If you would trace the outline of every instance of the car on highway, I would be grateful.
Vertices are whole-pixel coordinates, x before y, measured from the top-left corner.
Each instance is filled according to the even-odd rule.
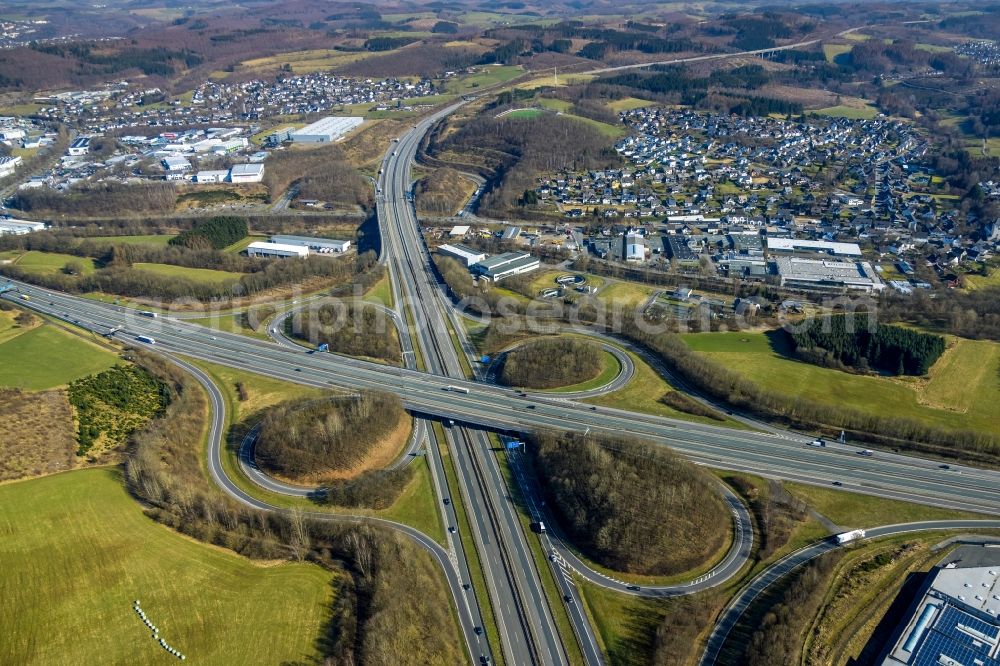
[[[449,526],[448,530],[450,534],[455,534],[457,530],[456,529],[454,526]]]
[[[566,603],[573,603],[573,598],[570,594],[565,594],[563,598]]]
[[[951,469],[949,464],[943,464],[938,467],[943,470],[947,470]]]
[[[475,627],[474,628],[474,633],[478,636],[483,634],[483,630],[481,626],[477,626]]]
[[[824,447],[827,445],[826,444],[823,438],[819,438],[810,442],[810,446],[819,447]]]
[[[843,483],[840,481],[834,481],[833,480],[832,485],[837,486],[843,486]]]
[[[451,502],[449,498],[444,498],[443,501],[444,505],[450,505]]]
[[[873,455],[873,451],[867,449],[863,449],[863,450],[856,451],[858,455],[869,457]]]
[[[627,590],[632,591],[640,591],[640,586],[636,585],[629,585],[628,587],[627,585]]]

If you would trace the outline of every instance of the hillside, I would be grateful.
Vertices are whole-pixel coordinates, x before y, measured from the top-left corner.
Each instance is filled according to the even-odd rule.
[[[639,440],[605,436],[584,437],[576,433],[544,433],[536,437],[533,448],[539,476],[558,519],[576,546],[585,554],[600,564],[615,570],[636,574],[669,575],[687,571],[705,562],[722,548],[730,528],[728,513],[712,479],[701,470],[664,447]]]
[[[426,176],[419,180],[415,187],[415,200],[418,213],[429,215],[449,216],[459,211],[465,202],[475,189],[475,185],[456,170],[446,167],[434,170]]]

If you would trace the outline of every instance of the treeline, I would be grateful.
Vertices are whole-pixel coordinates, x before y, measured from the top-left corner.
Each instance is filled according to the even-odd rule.
[[[538,389],[546,389],[574,385],[597,377],[602,371],[604,364],[604,353],[598,345],[584,340],[561,337],[555,337],[529,341],[505,354],[499,378],[505,385]]]
[[[917,289],[912,296],[906,298],[888,294],[880,303],[879,318],[883,321],[904,321],[921,327],[975,339],[990,339],[1000,342],[1000,287],[990,287],[973,291],[950,290],[944,299]]]
[[[336,145],[327,145],[322,147],[278,152],[269,157],[263,181],[268,190],[270,200],[275,201],[293,184],[298,183],[300,197],[345,205],[358,205],[368,207],[372,201],[372,186],[348,161],[341,147]]]
[[[369,51],[390,51],[413,43],[420,40],[416,37],[401,36],[397,37],[389,37],[374,37],[369,39],[364,42],[364,48]]]
[[[336,574],[332,617],[316,640],[322,660],[341,664],[361,663],[382,666],[401,663],[464,663],[464,652],[457,639],[448,596],[439,571],[423,549],[394,532],[348,522],[308,520],[300,511],[262,512],[239,503],[206,482],[198,449],[189,443],[200,440],[208,407],[205,394],[189,375],[159,359],[142,354],[136,359],[169,387],[171,402],[162,416],[131,436],[125,466],[125,481],[129,491],[149,507],[145,512],[156,520],[191,537],[235,551],[247,557],[266,560],[293,559],[312,562]]]
[[[396,501],[413,478],[413,464],[394,469],[366,471],[352,478],[336,480],[325,485],[322,490],[322,501],[329,505],[348,508],[386,509]]]
[[[159,181],[136,184],[124,184],[116,182],[105,181],[72,186],[65,194],[47,187],[20,189],[14,196],[14,206],[22,211],[45,215],[70,215],[77,217],[112,215],[131,216],[137,214],[173,211],[177,200],[177,193],[172,183]]]
[[[796,326],[794,332],[783,329],[797,354],[811,362],[822,361],[828,365],[832,361],[862,371],[875,369],[900,375],[924,376],[945,350],[945,341],[941,336],[924,333],[910,329],[870,321],[866,313],[859,313],[855,316],[837,315],[813,318]]]
[[[246,219],[228,216],[219,216],[200,221],[196,221],[192,227],[182,232],[169,240],[169,245],[181,245],[192,249],[205,248],[223,249],[245,238],[249,234]]]
[[[788,664],[799,663],[805,634],[824,601],[829,581],[843,555],[840,551],[823,555],[790,575],[791,580],[779,601],[764,614],[752,635],[741,662],[749,666],[773,666],[777,664]]]
[[[809,515],[809,506],[791,495],[778,481],[764,479],[762,485],[745,476],[731,475],[723,478],[745,501],[750,509],[756,525],[754,534],[757,541],[757,548],[754,554],[755,561],[765,561],[787,543],[796,529]]]
[[[669,575],[689,570],[702,564],[721,548],[731,528],[729,515],[713,480],[703,471],[666,448],[639,440],[601,435],[585,436],[578,433],[545,433],[531,437],[531,449],[542,485],[559,521],[575,544],[586,554],[602,565],[623,572],[654,575]]]
[[[437,132],[429,148],[432,157],[440,158],[443,153],[478,156],[485,162],[487,174],[491,176],[480,202],[480,208],[493,215],[502,216],[515,205],[526,189],[533,189],[537,173],[598,168],[618,163],[619,159],[613,147],[613,139],[602,134],[595,128],[580,121],[552,114],[543,114],[532,119],[500,118],[481,114],[467,121],[455,131],[443,136]]]
[[[327,343],[331,351],[349,355],[382,359],[395,363],[401,360],[400,342],[393,321],[389,315],[373,305],[357,302],[340,302],[302,310],[287,320],[292,336],[317,345]]]
[[[77,61],[76,65],[81,74],[96,75],[104,75],[115,74],[133,69],[137,69],[147,75],[169,76],[175,74],[179,65],[189,69],[203,63],[203,57],[189,49],[172,50],[161,47],[144,49],[131,47],[117,49],[109,48],[107,43],[73,42],[58,43],[50,42],[43,43],[33,42],[29,45],[33,50],[62,58],[71,58]]]
[[[261,467],[289,478],[299,478],[339,471],[351,471],[361,464],[375,447],[398,427],[405,413],[398,397],[384,392],[366,391],[354,397],[290,401],[269,409],[261,422],[256,448],[256,460]]]

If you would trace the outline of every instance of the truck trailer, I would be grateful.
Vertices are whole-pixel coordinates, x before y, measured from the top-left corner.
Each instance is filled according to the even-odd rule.
[[[864,538],[866,534],[865,530],[860,529],[849,531],[835,535],[834,539],[839,546],[849,542]]]

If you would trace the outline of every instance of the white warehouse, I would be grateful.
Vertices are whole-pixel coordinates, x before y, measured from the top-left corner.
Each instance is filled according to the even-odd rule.
[[[444,255],[460,260],[468,267],[470,267],[486,259],[486,254],[472,249],[460,244],[445,244],[438,247],[438,252]]]
[[[345,252],[350,248],[351,242],[347,240],[338,240],[290,235],[275,235],[270,238],[271,243],[292,246],[296,246],[308,248],[309,250],[321,253],[341,253]]]
[[[322,143],[333,142],[363,123],[364,117],[342,117],[331,116],[322,119],[300,129],[294,131],[289,134],[289,139],[294,142],[309,143]]]
[[[236,164],[231,168],[229,176],[232,183],[252,183],[261,182],[264,172],[264,164],[260,163],[248,163],[244,164]]]
[[[0,218],[0,235],[21,235],[36,231],[42,230],[46,228],[46,224],[41,222],[13,219],[15,218]]]
[[[247,248],[247,254],[251,257],[278,257],[282,258],[289,257],[303,258],[309,255],[310,251],[308,247],[296,245],[292,245],[264,242],[253,242]]]

